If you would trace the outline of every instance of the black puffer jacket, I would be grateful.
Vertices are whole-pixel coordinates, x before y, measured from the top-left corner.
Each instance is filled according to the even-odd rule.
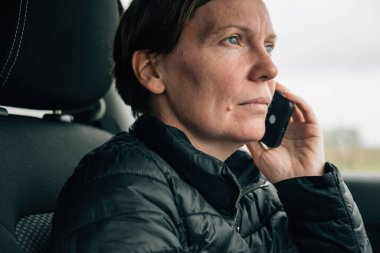
[[[191,145],[185,135],[177,129],[163,125],[161,122],[149,116],[143,116],[137,120],[131,130],[131,134],[121,133],[108,142],[87,155],[81,162],[63,189],[58,202],[58,209],[54,218],[53,236],[50,246],[51,252],[145,252],[229,252],[233,253],[246,252],[319,252],[372,252],[368,241],[360,214],[336,168],[330,164],[326,164],[326,174],[321,177],[306,177],[282,181],[274,186],[265,180],[254,166],[249,155],[241,151],[236,152],[224,163],[197,150]]]

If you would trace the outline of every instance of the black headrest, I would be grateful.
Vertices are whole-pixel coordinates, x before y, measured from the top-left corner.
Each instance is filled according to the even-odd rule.
[[[0,5],[0,105],[46,110],[67,109],[77,108],[95,102],[105,94],[109,88],[112,81],[112,60],[111,55],[114,34],[119,20],[118,0],[40,0],[36,1],[28,0],[1,0]]]

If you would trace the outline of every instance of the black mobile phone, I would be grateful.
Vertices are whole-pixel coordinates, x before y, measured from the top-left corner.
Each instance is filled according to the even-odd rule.
[[[294,103],[289,100],[285,97],[278,91],[275,91],[274,95],[268,109],[268,112],[266,116],[265,125],[266,129],[263,137],[260,141],[264,144],[269,148],[273,148],[278,147],[281,143],[283,138],[289,122],[294,109]]]

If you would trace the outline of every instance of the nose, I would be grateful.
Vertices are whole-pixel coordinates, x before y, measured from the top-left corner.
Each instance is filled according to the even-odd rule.
[[[267,81],[275,78],[278,74],[278,70],[271,57],[270,54],[269,55],[265,49],[264,50],[260,50],[262,51],[258,53],[257,52],[254,54],[255,60],[253,60],[253,65],[249,74],[249,78],[254,81]]]

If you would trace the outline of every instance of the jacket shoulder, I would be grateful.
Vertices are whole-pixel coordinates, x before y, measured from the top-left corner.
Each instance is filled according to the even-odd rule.
[[[133,240],[140,235],[145,235],[147,241],[156,239],[150,233],[159,233],[163,231],[171,235],[169,241],[176,245],[176,234],[179,220],[172,190],[166,180],[164,173],[170,173],[169,169],[163,160],[132,135],[123,133],[116,136],[107,142],[89,153],[82,159],[71,178],[66,183],[60,195],[54,219],[53,244],[59,248],[65,243],[69,245],[81,245],[85,236],[89,246],[106,245],[108,240],[114,240],[121,234],[120,241],[116,240],[123,247],[127,244],[134,245]],[[139,223],[149,220],[144,227]],[[112,238],[111,234],[117,232],[118,236]]]
[[[77,186],[87,184],[95,180],[101,179],[105,177],[121,174],[130,174],[138,176],[145,177],[165,183],[166,181],[164,174],[168,171],[170,166],[162,159],[134,136],[128,133],[123,132],[115,136],[105,143],[84,156],[76,168],[74,174],[70,179],[71,183]]]

